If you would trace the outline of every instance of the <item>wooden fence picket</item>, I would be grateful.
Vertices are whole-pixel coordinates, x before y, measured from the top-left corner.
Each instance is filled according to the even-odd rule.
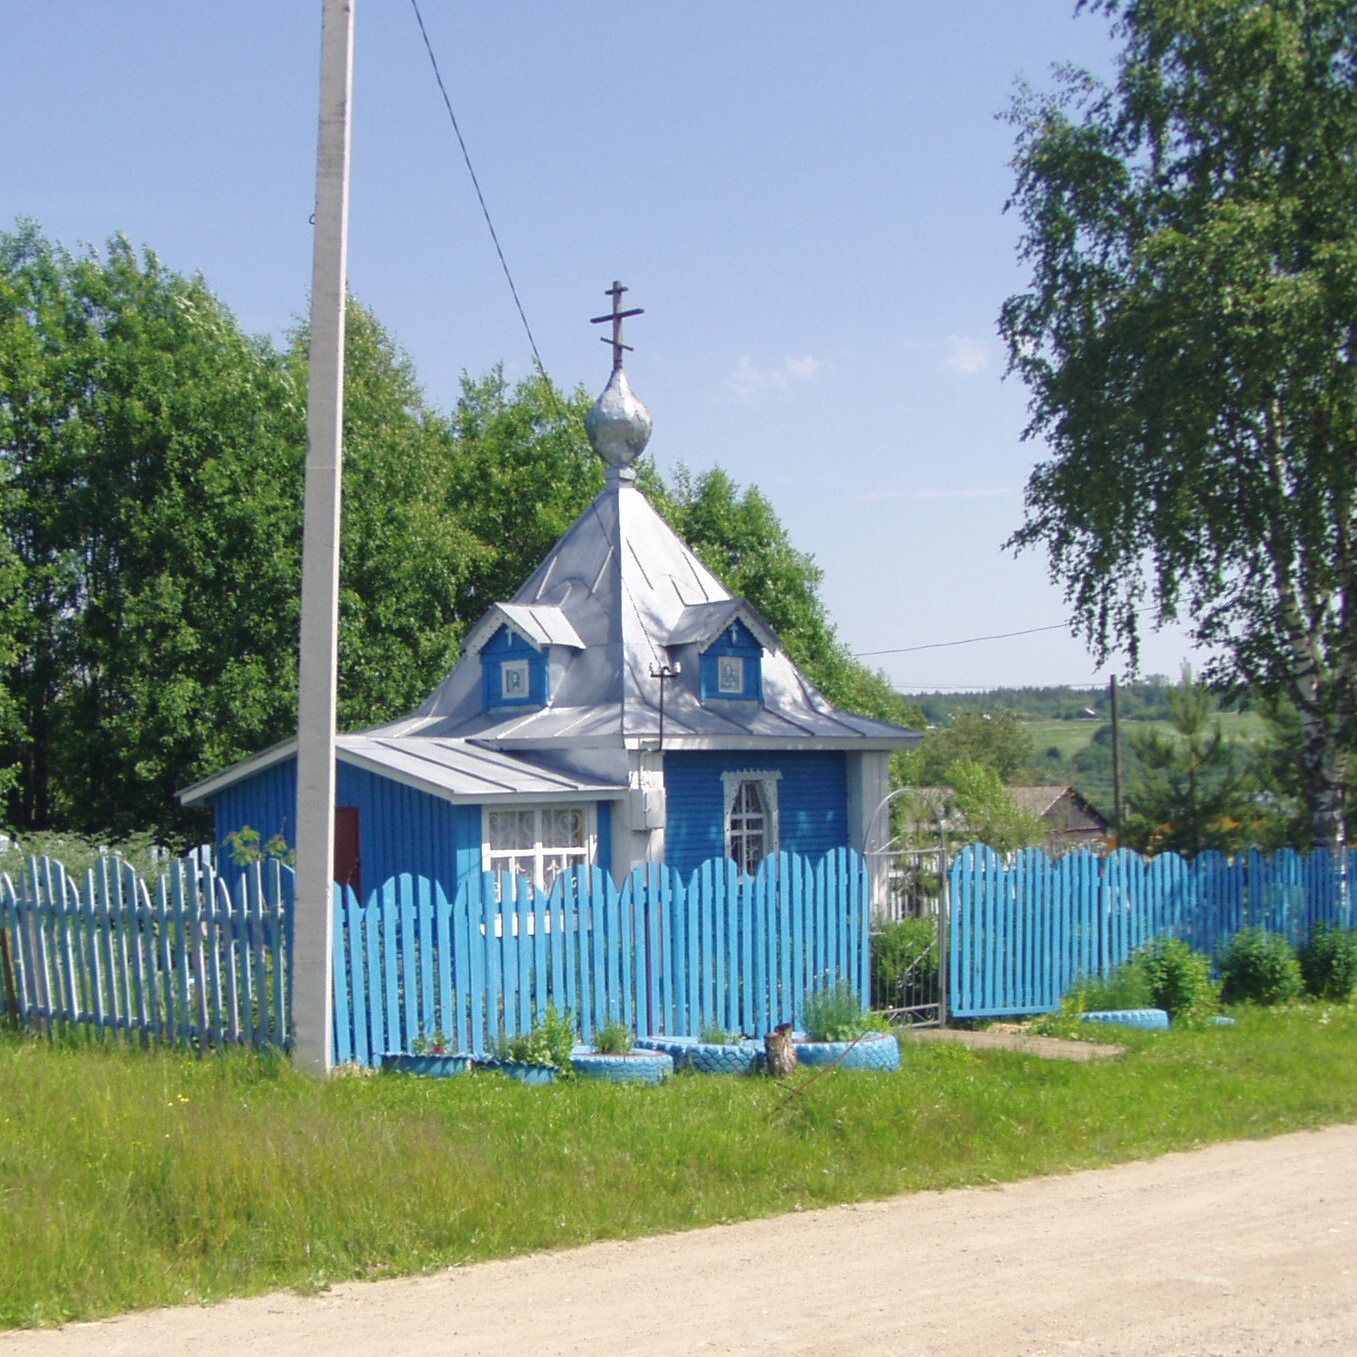
[[[971,845],[957,853],[951,870],[951,1013],[963,1019],[1050,1011],[1079,976],[1107,975],[1158,936],[1178,936],[1215,959],[1240,929],[1255,925],[1285,934],[1298,946],[1317,922],[1354,923],[1349,888],[1357,862],[1357,849],[1339,858],[1318,852],[1305,857],[1287,848],[1269,857],[1255,851],[1228,861],[1219,853],[1204,853],[1191,862],[1167,853],[1149,861],[1123,849],[1103,859],[1085,849],[1051,862],[1034,849],[1005,861],[984,845]]]
[[[287,1046],[287,953],[290,942],[291,870],[274,863],[266,882],[257,866],[241,875],[233,888],[204,863],[171,863],[157,882],[147,882],[128,864],[110,854],[78,881],[55,859],[32,857],[23,863],[18,879],[0,875],[0,952],[10,959],[14,993],[1,1000],[20,1020],[44,1031],[79,1025],[106,1035],[121,1034],[145,1042]]]

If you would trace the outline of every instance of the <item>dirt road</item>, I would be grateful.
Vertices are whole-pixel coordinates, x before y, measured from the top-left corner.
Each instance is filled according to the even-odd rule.
[[[113,1354],[211,1354],[215,1357],[460,1357],[464,1354],[552,1355],[793,1354],[911,1357],[1027,1357],[1071,1353],[1094,1357],[1227,1357],[1258,1354],[1357,1354],[1357,1127],[1339,1127],[1003,1187],[938,1193],[472,1267],[418,1279],[347,1285],[311,1299],[286,1293],[211,1307],[154,1312],[49,1332],[0,1334],[0,1357],[102,1357]]]

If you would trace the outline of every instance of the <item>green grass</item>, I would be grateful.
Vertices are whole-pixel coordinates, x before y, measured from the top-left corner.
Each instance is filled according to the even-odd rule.
[[[1031,734],[1038,757],[1053,746],[1060,750],[1062,758],[1068,761],[1087,746],[1096,732],[1105,724],[1105,720],[1051,720],[1023,721],[1023,726]],[[1260,742],[1267,737],[1268,729],[1265,720],[1255,712],[1220,713],[1216,716],[1226,737],[1254,743]],[[1167,720],[1151,721],[1136,719],[1122,722],[1122,739],[1129,741],[1132,736],[1152,729],[1167,737],[1173,736],[1173,728]]]
[[[585,1082],[530,1089],[495,1077],[422,1080],[391,1076],[312,1082],[283,1062],[242,1053],[206,1058],[91,1044],[62,1047],[4,1035],[0,1047],[0,1327],[40,1325],[140,1308],[424,1270],[537,1249],[671,1230],[914,1190],[1001,1181],[1154,1155],[1168,1150],[1357,1118],[1357,1009],[1330,1005],[1244,1013],[1237,1028],[1155,1034],[1118,1032],[1131,1051],[1122,1060],[1067,1064],[943,1043],[908,1045],[899,1075],[835,1075],[802,1082],[794,1094],[770,1081],[685,1077],[654,1089]]]

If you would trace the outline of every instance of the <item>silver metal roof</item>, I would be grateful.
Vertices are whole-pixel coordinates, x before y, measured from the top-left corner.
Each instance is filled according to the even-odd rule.
[[[628,312],[613,315],[614,376],[594,413],[591,438],[613,437],[607,487],[562,538],[510,602],[495,604],[467,636],[463,660],[415,714],[362,733],[337,737],[337,758],[455,801],[617,798],[626,792],[624,750],[645,745],[659,736],[662,669],[665,749],[830,749],[883,751],[910,747],[922,737],[895,725],[839,711],[814,688],[787,656],[771,627],[747,601],[730,595],[636,489],[630,463],[644,445],[651,421],[620,370],[620,321]],[[485,708],[479,651],[503,625],[512,627],[549,656],[551,701],[545,708]],[[700,653],[738,617],[762,644],[762,701],[700,698]],[[295,741],[268,750],[178,794],[190,806],[295,754]],[[614,284],[614,314],[623,289]]]
[[[479,803],[489,800],[586,800],[615,799],[625,794],[625,786],[580,777],[544,761],[482,747],[464,740],[415,737],[381,738],[368,733],[337,737],[338,762],[360,767],[457,803]],[[184,805],[200,804],[231,785],[295,755],[296,740],[278,745],[178,793]]]
[[[732,598],[631,483],[616,477],[559,542],[514,598],[490,617],[550,613],[567,621],[581,645],[552,649],[551,704],[543,709],[484,708],[479,659],[471,653],[415,714],[370,732],[373,736],[472,739],[504,749],[549,747],[553,743],[619,747],[658,735],[660,682],[654,671],[680,663],[683,673],[665,682],[665,748],[906,748],[919,736],[891,724],[838,711],[798,671],[763,618],[746,601]],[[700,651],[738,615],[765,646],[762,667],[764,702],[700,699]],[[473,633],[482,645],[488,638],[481,623]]]
[[[463,649],[465,655],[469,656],[477,653],[503,625],[507,624],[540,649],[550,645],[561,645],[576,649],[584,649],[584,644],[560,608],[496,603],[467,635]]]

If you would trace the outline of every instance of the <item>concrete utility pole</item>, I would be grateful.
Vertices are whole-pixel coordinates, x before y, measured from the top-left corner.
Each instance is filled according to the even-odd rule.
[[[1119,696],[1117,677],[1113,674],[1110,680],[1110,710],[1112,745],[1113,785],[1113,828],[1119,847],[1123,824],[1121,747],[1120,741]]]
[[[308,442],[305,481],[299,676],[297,863],[292,1003],[294,1059],[299,1066],[325,1076],[332,1066],[333,859],[339,567],[345,326],[354,0],[325,0],[324,7],[309,361]]]

